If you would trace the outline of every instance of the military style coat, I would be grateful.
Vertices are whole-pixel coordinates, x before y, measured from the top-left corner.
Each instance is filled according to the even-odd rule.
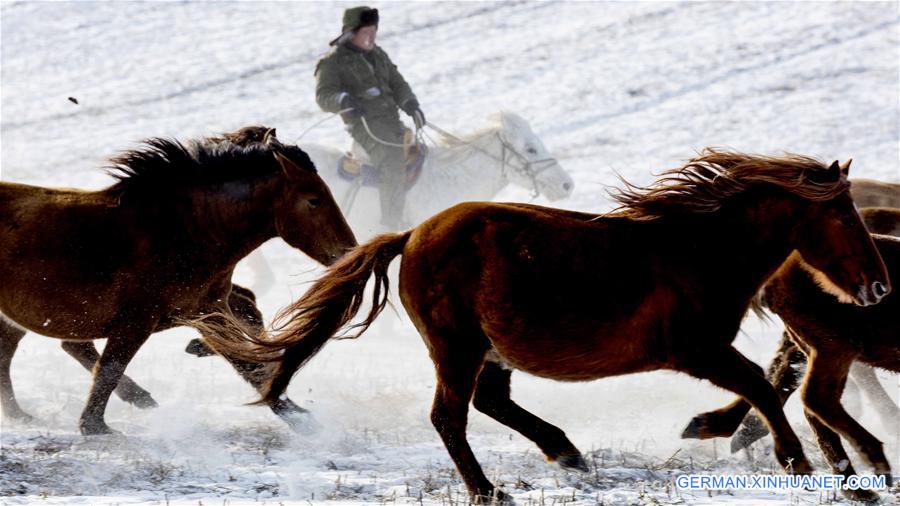
[[[343,44],[336,47],[318,62],[315,73],[316,79],[316,100],[321,109],[327,112],[337,112],[341,110],[340,102],[344,93],[350,94],[360,103],[363,109],[362,113],[369,120],[394,120],[399,122],[398,108],[402,109],[412,101],[417,100],[410,87],[385,52],[377,44],[368,54]],[[345,116],[345,122],[353,122],[354,120]]]

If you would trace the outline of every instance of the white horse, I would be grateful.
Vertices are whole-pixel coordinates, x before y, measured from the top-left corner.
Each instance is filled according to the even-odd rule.
[[[527,189],[552,201],[568,197],[575,187],[571,177],[550,154],[525,120],[512,112],[502,112],[492,117],[490,126],[461,138],[442,138],[437,145],[430,146],[420,175],[406,195],[404,220],[412,226],[453,205],[465,201],[490,201],[510,183]],[[301,148],[308,153],[339,203],[345,202],[343,210],[359,241],[385,230],[380,224],[380,210],[377,187],[356,187],[355,183],[343,179],[337,172],[338,163],[344,152],[335,148],[312,144],[300,144]],[[358,158],[365,160],[365,154],[355,153]]]

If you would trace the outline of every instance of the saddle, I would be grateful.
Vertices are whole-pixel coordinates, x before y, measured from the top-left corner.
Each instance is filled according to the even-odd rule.
[[[348,150],[338,161],[337,171],[341,178],[348,181],[360,181],[362,186],[378,186],[380,182],[380,175],[378,169],[366,161],[356,157]],[[404,152],[406,164],[406,185],[408,190],[415,184],[419,177],[427,155],[427,147],[414,141],[412,130],[404,128]]]

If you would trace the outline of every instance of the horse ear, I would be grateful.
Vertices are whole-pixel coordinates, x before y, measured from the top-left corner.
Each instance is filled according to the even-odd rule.
[[[282,147],[276,136],[276,128],[270,128],[264,133],[262,142],[266,145],[271,149],[275,150],[277,145],[278,148]]]
[[[831,184],[837,181],[841,178],[841,168],[838,160],[835,160],[826,170],[815,170],[809,173],[809,180],[818,184]]]
[[[296,179],[304,175],[311,173],[317,173],[314,163],[306,152],[296,146],[285,146],[278,141],[275,137],[267,132],[266,143],[279,163],[285,176],[291,179]]]
[[[300,172],[300,168],[284,153],[286,147],[275,137],[275,128],[269,128],[263,136],[263,142],[271,151],[280,165],[285,176],[291,179],[295,177]]]
[[[843,177],[848,177],[849,173],[849,169],[852,162],[852,158],[851,158],[847,160],[847,161],[840,165],[840,170]]]
[[[286,156],[279,151],[273,149],[273,154],[280,165],[283,172],[286,177],[291,180],[296,179],[304,172],[303,169]]]

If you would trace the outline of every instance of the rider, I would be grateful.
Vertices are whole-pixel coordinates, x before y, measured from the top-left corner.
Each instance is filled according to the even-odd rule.
[[[404,128],[399,118],[398,109],[402,110],[414,120],[417,130],[425,125],[425,119],[416,97],[385,51],[375,44],[379,20],[378,10],[364,6],[344,10],[342,34],[329,44],[335,48],[318,62],[315,73],[317,81],[316,102],[325,112],[337,112],[348,109],[342,116],[350,134],[365,150],[380,176],[381,224],[392,230],[396,230],[404,226],[402,218],[406,189],[406,167],[404,149],[398,146],[404,143]],[[371,132],[367,131],[363,117]]]

